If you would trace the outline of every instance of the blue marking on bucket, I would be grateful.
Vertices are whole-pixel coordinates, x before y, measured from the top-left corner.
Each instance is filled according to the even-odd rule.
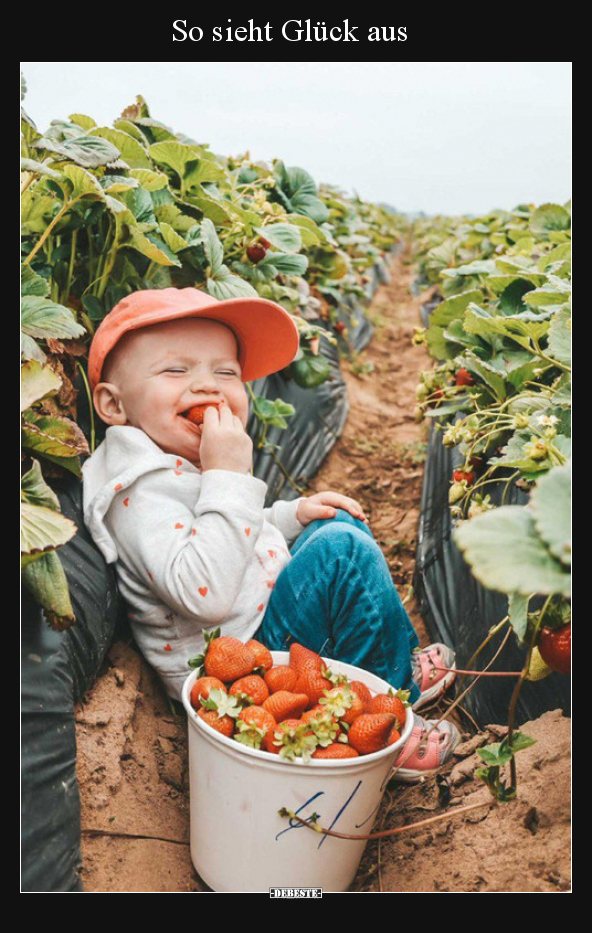
[[[330,830],[335,826],[338,820],[344,812],[364,782],[360,780],[345,802],[340,808],[336,814],[333,820],[327,828]],[[301,823],[290,819],[288,827],[284,829],[276,835],[275,840],[278,841],[281,836],[293,829],[302,829],[307,828]],[[312,796],[294,812],[299,816],[303,810],[316,800],[325,795],[325,791],[319,791]],[[328,837],[324,834],[317,848],[319,849]]]
[[[355,825],[356,829],[362,828],[370,819],[372,819],[377,812],[380,806],[381,800],[378,803],[369,814],[363,821]]]
[[[338,812],[335,817],[333,821],[327,829],[332,830],[339,818],[345,810],[363,783],[361,779],[355,788],[352,792],[347,800]],[[324,835],[319,844],[317,848],[319,849],[328,837]]]
[[[275,839],[276,841],[285,833],[292,829],[301,829],[306,828],[300,823],[290,818],[288,827],[276,835]],[[300,815],[301,811],[319,797],[323,796],[325,792],[320,791],[316,793],[303,804],[295,812],[296,815]]]

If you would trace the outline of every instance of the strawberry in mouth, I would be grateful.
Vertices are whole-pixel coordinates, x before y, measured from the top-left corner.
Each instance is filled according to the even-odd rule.
[[[210,402],[196,405],[182,413],[182,417],[198,427],[203,426],[204,414],[208,407],[215,407],[219,409],[220,403],[214,402]]]

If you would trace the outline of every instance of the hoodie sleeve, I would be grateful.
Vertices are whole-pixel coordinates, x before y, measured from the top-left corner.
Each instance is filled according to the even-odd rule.
[[[290,546],[303,530],[305,526],[300,522],[296,516],[297,509],[302,498],[290,501],[278,500],[269,508],[264,509],[264,513],[265,519],[279,529]]]
[[[114,498],[104,519],[108,531],[116,545],[118,559],[131,575],[145,585],[164,603],[181,614],[196,616],[205,627],[230,614],[240,590],[264,521],[264,503],[266,483],[250,475],[221,470],[206,471],[202,476],[199,496],[193,509],[182,503],[171,486],[171,470],[145,474]]]

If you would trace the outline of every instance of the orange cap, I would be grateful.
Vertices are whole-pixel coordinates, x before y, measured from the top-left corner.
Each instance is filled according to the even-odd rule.
[[[282,369],[294,360],[299,348],[299,332],[291,316],[279,305],[269,300],[257,297],[242,297],[220,301],[194,287],[136,291],[121,300],[103,320],[95,333],[90,348],[88,366],[89,381],[93,390],[100,381],[103,365],[108,354],[125,333],[144,327],[182,318],[202,317],[225,324],[233,331],[237,339],[243,382],[251,381]]]

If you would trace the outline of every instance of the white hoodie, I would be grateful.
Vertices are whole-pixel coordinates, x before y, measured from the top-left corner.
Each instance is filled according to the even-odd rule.
[[[84,520],[93,538],[108,563],[116,563],[121,594],[128,603],[130,623],[140,649],[161,676],[169,694],[179,700],[183,682],[190,672],[187,661],[204,650],[203,630],[222,625],[224,633],[245,641],[253,636],[261,622],[277,576],[290,559],[289,547],[304,527],[295,516],[300,500],[276,502],[271,508],[264,508],[267,483],[253,476],[224,470],[201,471],[184,459],[162,451],[142,430],[129,426],[109,426],[105,439],[83,466]]]

